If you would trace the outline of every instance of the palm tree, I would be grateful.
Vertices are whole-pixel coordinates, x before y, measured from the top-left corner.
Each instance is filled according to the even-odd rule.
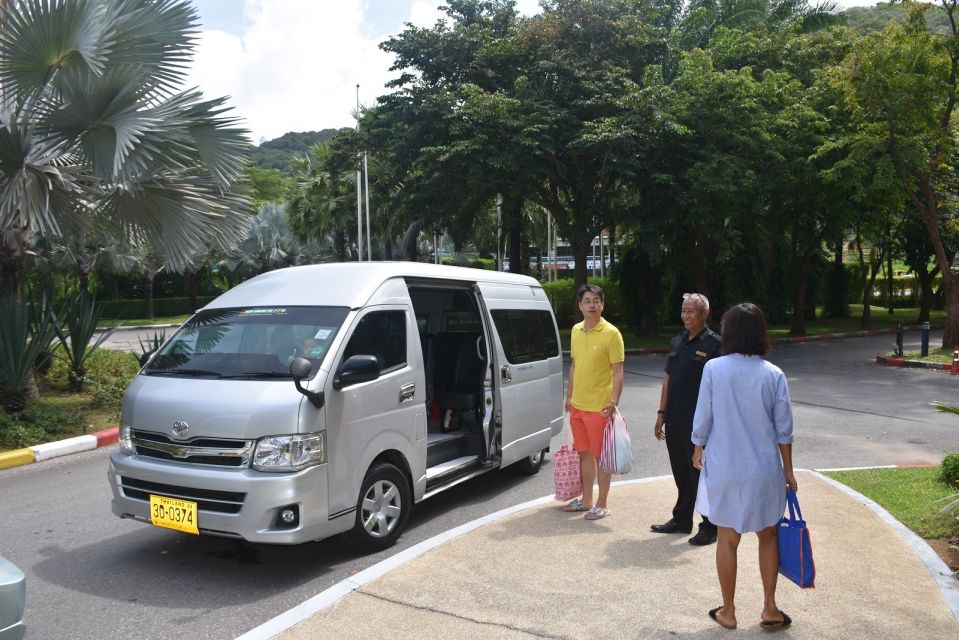
[[[249,153],[248,135],[226,113],[225,99],[203,100],[200,91],[181,89],[194,46],[198,14],[185,0],[13,0],[0,4],[0,228],[0,295],[18,293],[31,234],[37,232],[51,238],[107,229],[132,246],[143,245],[148,238],[165,262],[177,269],[210,236],[226,249],[244,234],[249,219],[247,198],[235,190]]]
[[[247,235],[227,256],[220,264],[240,279],[249,277],[271,270],[295,265],[301,263],[302,245],[290,230],[285,206],[275,202],[268,202],[262,205]]]
[[[296,181],[288,199],[290,229],[301,242],[332,236],[337,260],[347,261],[347,231],[350,221],[355,221],[355,195],[355,178],[352,172],[332,170],[326,166],[331,152],[329,143],[321,143],[311,146],[306,155],[292,160]]]

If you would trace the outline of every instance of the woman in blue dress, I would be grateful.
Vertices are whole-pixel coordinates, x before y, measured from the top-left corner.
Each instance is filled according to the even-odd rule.
[[[760,573],[764,592],[764,604],[759,625],[766,630],[784,629],[791,624],[790,618],[779,609],[775,600],[778,571],[778,524],[784,512],[787,487],[797,488],[792,463],[793,420],[786,377],[779,368],[763,359],[768,350],[765,319],[759,307],[751,303],[741,303],[730,308],[722,318],[721,339],[723,356],[705,364],[693,425],[692,440],[694,445],[693,464],[701,470],[696,510],[718,526],[716,564],[724,604],[708,612],[710,617],[725,628],[734,629],[738,625],[734,600],[736,583],[738,546],[743,532],[756,532],[758,536]]]

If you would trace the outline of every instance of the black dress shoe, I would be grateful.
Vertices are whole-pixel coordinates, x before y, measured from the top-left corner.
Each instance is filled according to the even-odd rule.
[[[689,544],[696,546],[705,546],[716,542],[717,538],[717,533],[715,530],[700,528],[695,536],[694,536],[688,540]]]
[[[671,519],[664,524],[655,524],[650,527],[651,531],[658,533],[680,533],[687,534],[691,532],[691,526],[686,528],[681,527],[675,519]]]

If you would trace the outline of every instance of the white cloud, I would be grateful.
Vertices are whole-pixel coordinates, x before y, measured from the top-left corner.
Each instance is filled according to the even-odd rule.
[[[205,31],[200,34],[196,58],[191,71],[190,85],[201,87],[206,97],[229,95],[234,114],[244,119],[255,141],[277,137],[285,132],[351,126],[356,102],[356,85],[360,84],[360,100],[365,104],[373,104],[375,98],[385,92],[384,84],[396,74],[388,71],[393,57],[377,48],[378,41],[363,32],[365,2],[361,0],[341,0],[317,3],[298,0],[246,0],[244,6],[247,25],[239,36],[219,31]]]

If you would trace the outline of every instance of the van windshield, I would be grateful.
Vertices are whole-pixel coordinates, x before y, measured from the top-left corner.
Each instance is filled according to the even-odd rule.
[[[203,310],[190,318],[150,361],[143,371],[148,375],[165,375],[244,379],[291,379],[290,364],[295,357],[306,357],[313,363],[311,376],[317,372],[349,310],[345,307],[251,307],[243,308]]]

